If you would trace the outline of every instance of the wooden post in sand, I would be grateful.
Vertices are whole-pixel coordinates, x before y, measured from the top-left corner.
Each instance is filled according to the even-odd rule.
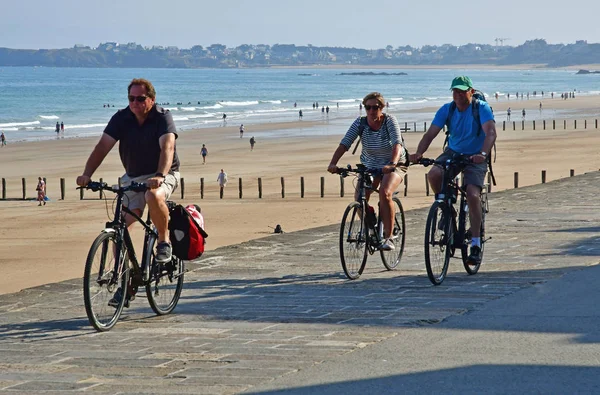
[[[427,130],[427,122],[424,122],[424,132],[428,131]]]
[[[574,177],[575,173],[574,169],[570,169],[570,177]]]
[[[566,131],[567,122],[568,121],[564,120],[564,128]]]
[[[414,127],[413,131],[416,132],[417,131],[416,122],[414,122]]]
[[[522,130],[524,130],[525,121],[523,119],[522,124]]]
[[[533,130],[535,130],[535,120],[531,121],[533,122]]]
[[[26,200],[26,179],[24,178],[22,178],[22,190],[23,188],[22,192],[23,200]]]
[[[204,179],[202,176],[200,179],[200,191],[201,199],[205,198],[204,197]]]
[[[4,178],[2,178],[2,199],[5,200],[6,200],[6,179]]]
[[[262,178],[259,177],[258,180],[258,198],[261,199],[262,197]]]
[[[574,129],[577,129],[577,120],[574,120]]]
[[[541,180],[542,184],[545,184],[546,182],[546,170],[542,170],[541,173]]]
[[[182,200],[184,198],[185,188],[185,182],[183,177],[182,176],[180,180],[181,190],[181,196]]]
[[[514,172],[514,187],[515,189],[518,188],[518,172]]]
[[[556,122],[557,121],[553,120],[553,130],[555,130],[555,126]]]
[[[428,174],[425,174],[425,184],[426,192],[426,196],[429,196],[430,192],[429,191]]]
[[[285,182],[284,177],[281,177],[281,194],[282,198],[285,198]]]
[[[584,122],[584,129],[587,129],[587,119],[585,119]]]
[[[501,130],[505,131],[506,123],[506,121],[503,121],[503,129]]]
[[[305,192],[304,183],[304,177],[302,176],[301,175],[300,182],[301,196],[299,197],[304,198],[304,190]]]
[[[599,120],[595,119],[595,128],[598,129],[598,121]]]
[[[408,176],[409,175],[405,174],[404,179],[404,194],[405,198],[407,196],[408,186]]]
[[[242,186],[243,184],[241,176],[238,180],[239,195],[239,199],[242,199],[243,195],[243,188]]]
[[[320,193],[322,199],[324,196],[325,179],[326,178],[322,177],[320,179]]]
[[[543,120],[543,130],[546,130],[546,120]]]
[[[340,176],[340,197],[344,198],[344,177]]]
[[[516,123],[517,122],[513,121],[513,131],[516,130]]]
[[[102,197],[102,190],[100,190],[99,193],[99,198],[101,201]],[[103,178],[99,178],[99,183],[102,184],[103,180]]]

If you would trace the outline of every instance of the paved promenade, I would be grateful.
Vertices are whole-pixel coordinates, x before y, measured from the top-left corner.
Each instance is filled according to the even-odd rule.
[[[324,393],[600,393],[600,294],[600,267],[596,267],[600,254],[600,173],[592,173],[541,185],[491,194],[487,233],[491,236],[479,274],[468,277],[458,259],[452,260],[449,275],[441,286],[433,287],[426,276],[423,260],[424,209],[407,212],[407,246],[399,271],[386,272],[378,255],[370,256],[361,279],[349,282],[343,275],[338,257],[338,225],[279,235],[211,251],[189,267],[182,298],[174,314],[163,317],[154,316],[141,292],[112,331],[98,334],[87,323],[79,279],[25,290],[14,294],[0,296],[0,392],[14,394],[83,392],[94,394],[137,394]]]

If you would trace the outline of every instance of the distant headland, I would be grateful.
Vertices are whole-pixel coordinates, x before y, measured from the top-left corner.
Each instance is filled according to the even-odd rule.
[[[242,68],[265,67],[451,67],[459,65],[482,66],[492,67],[542,65],[538,67],[562,67],[600,63],[600,45],[589,44],[584,39],[570,44],[548,44],[544,39],[528,40],[517,46],[472,43],[458,46],[450,44],[416,47],[408,45],[395,47],[390,45],[380,49],[367,49],[340,47],[297,46],[293,44],[257,45],[245,44],[232,48],[219,44],[207,46],[196,45],[184,50],[174,46],[143,46],[134,42],[123,44],[115,42],[104,42],[95,47],[76,45],[72,48],[35,50],[0,48],[0,66],[83,67],[108,68]]]

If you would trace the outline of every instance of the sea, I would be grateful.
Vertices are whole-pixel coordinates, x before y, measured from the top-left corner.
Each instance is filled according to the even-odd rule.
[[[578,95],[600,95],[598,74],[578,75],[574,70],[540,69],[509,70],[503,69],[379,69],[288,68],[242,69],[165,69],[0,67],[0,128],[10,141],[31,141],[57,138],[54,127],[58,121],[65,124],[64,138],[73,138],[100,135],[115,110],[127,107],[127,87],[132,78],[147,78],[154,84],[157,92],[156,102],[171,111],[178,131],[225,125],[222,114],[226,114],[227,127],[275,122],[290,122],[299,120],[299,110],[303,110],[303,120],[345,120],[358,115],[361,98],[373,91],[381,92],[389,103],[389,111],[397,116],[400,122],[414,122],[431,121],[434,114],[431,109],[451,100],[450,82],[456,75],[469,75],[478,89],[485,93],[492,105],[497,93],[499,100],[515,100],[516,92],[530,94],[530,99],[547,98],[552,92],[559,97],[561,92],[574,92]],[[329,107],[329,113],[322,113],[322,107]],[[356,74],[373,72],[377,75]],[[312,108],[318,102],[319,109]],[[556,118],[562,114],[551,114]]]

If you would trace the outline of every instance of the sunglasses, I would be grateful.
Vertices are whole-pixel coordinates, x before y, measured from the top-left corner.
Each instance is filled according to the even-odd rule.
[[[141,103],[145,102],[148,97],[146,96],[135,96],[129,95],[128,98],[129,102],[133,102],[136,101],[140,103]]]
[[[377,110],[381,107],[378,105],[365,105],[364,107],[366,111],[370,111],[371,109],[376,110]]]

